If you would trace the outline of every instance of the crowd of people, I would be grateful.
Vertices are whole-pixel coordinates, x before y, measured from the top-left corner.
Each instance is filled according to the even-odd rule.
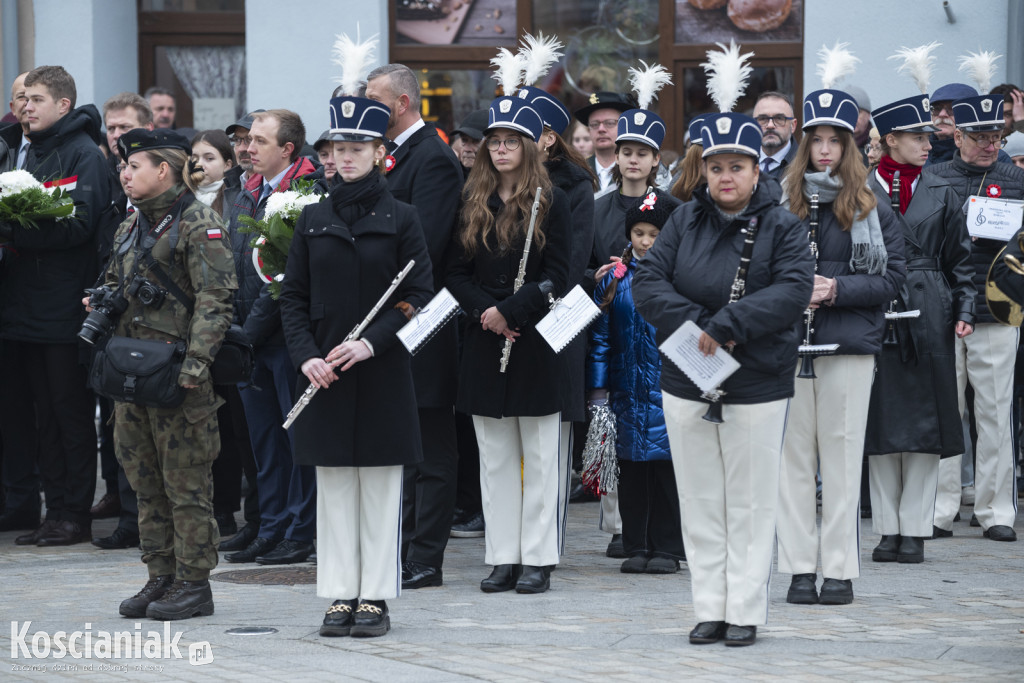
[[[149,581],[119,606],[124,616],[175,620],[214,613],[209,575],[219,562],[271,565],[317,562],[317,595],[331,599],[319,633],[325,636],[381,636],[391,628],[388,602],[405,590],[441,586],[449,537],[485,536],[483,592],[544,593],[563,552],[569,499],[600,497],[599,523],[624,573],[674,574],[687,563],[697,621],[689,642],[750,645],[767,616],[772,557],[791,579],[787,603],[849,605],[860,569],[860,520],[869,516],[880,539],[873,562],[923,563],[927,539],[946,537],[965,503],[987,539],[1015,542],[1018,410],[1015,376],[1018,330],[986,304],[986,280],[1004,242],[971,234],[965,216],[969,202],[1024,197],[1024,94],[1005,83],[986,93],[956,82],[873,109],[864,90],[827,83],[797,104],[789,92],[757,92],[751,112],[732,112],[736,99],[708,80],[719,111],[690,117],[684,151],[665,150],[666,124],[652,109],[660,67],[633,70],[635,92],[598,91],[575,113],[535,83],[544,73],[502,73],[502,96],[444,132],[422,118],[419,79],[401,63],[348,75],[327,103],[332,125],[312,142],[300,115],[283,108],[257,109],[217,130],[175,128],[175,98],[165,89],[115,95],[101,107],[77,103],[74,78],[61,66],[41,66],[16,78],[0,138],[0,172],[22,169],[75,199],[72,218],[0,223],[0,429],[3,497],[0,531],[20,531],[16,545],[58,546],[89,542],[104,550],[140,548]],[[297,189],[318,195],[296,220],[283,274],[264,272],[251,228],[276,193]],[[740,368],[710,391],[658,348],[686,323],[698,326],[697,352],[732,356]],[[584,492],[579,481],[589,415],[611,409],[618,479]],[[601,310],[589,329],[557,353],[537,328],[557,301],[579,287]],[[462,309],[412,356],[395,335],[445,287]],[[235,329],[253,349],[253,368],[243,380],[222,377],[218,352]],[[167,369],[171,395],[149,398],[145,375]],[[91,520],[117,517],[112,534],[93,538]],[[523,56],[542,61],[552,46],[530,40]],[[120,355],[152,358],[147,369],[125,370]],[[297,399],[314,395],[288,430],[283,425]],[[97,456],[105,491],[96,503]]]

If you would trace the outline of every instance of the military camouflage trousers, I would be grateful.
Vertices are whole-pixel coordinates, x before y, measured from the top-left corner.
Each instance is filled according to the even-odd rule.
[[[214,392],[209,382],[189,390],[184,405],[173,409],[143,407],[119,402],[115,404],[114,440],[117,458],[138,498],[139,526],[143,562],[147,564],[150,577],[173,574],[179,580],[205,580],[218,562],[219,531],[213,516],[213,488],[211,467],[219,452],[219,434],[216,410],[223,401]]]

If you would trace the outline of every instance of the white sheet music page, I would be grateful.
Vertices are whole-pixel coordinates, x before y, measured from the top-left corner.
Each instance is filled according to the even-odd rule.
[[[576,285],[568,294],[557,302],[552,310],[537,324],[536,329],[552,348],[557,353],[589,326],[590,323],[600,315],[600,309],[586,293],[580,285]]]
[[[698,341],[702,331],[693,321],[687,321],[669,337],[665,341],[659,349],[705,393],[717,388],[723,381],[740,368],[740,364],[721,345],[712,356],[705,356],[698,348]]]
[[[446,288],[442,288],[428,304],[424,307],[404,326],[398,331],[397,336],[413,356],[438,330],[458,313],[459,306],[457,301]]]

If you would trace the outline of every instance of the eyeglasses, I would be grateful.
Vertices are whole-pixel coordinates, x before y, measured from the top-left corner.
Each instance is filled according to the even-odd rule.
[[[596,130],[602,127],[611,129],[612,128],[617,128],[618,119],[607,119],[603,120],[590,121],[587,126],[592,130]]]
[[[787,122],[795,119],[795,117],[788,117],[781,114],[771,116],[763,115],[755,117],[755,119],[762,128],[770,122],[774,124],[775,127],[780,128],[785,125]]]
[[[1005,146],[1006,140],[997,134],[993,135],[978,136],[968,133],[966,137],[970,138],[973,142],[983,148],[987,148],[991,145],[1001,148]]]
[[[520,137],[510,137],[505,139],[491,138],[487,140],[487,148],[492,151],[497,151],[503,143],[506,151],[513,151],[520,147],[521,141]]]
[[[952,102],[950,101],[933,102],[929,110],[933,116],[938,115],[944,110],[951,115],[952,111]]]
[[[246,137],[242,138],[240,137],[232,136],[230,139],[232,145],[237,146],[241,145],[248,146],[252,141],[252,137]]]

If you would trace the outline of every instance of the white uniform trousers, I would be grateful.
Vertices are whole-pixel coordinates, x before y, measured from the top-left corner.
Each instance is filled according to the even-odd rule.
[[[840,355],[819,357],[814,360],[816,379],[796,379],[795,395],[791,402],[780,470],[778,532],[778,569],[789,574],[816,574],[819,542],[818,537],[815,475],[820,466],[822,484],[821,563],[823,577],[838,579],[858,578],[860,572],[859,515],[860,485],[864,454],[864,444],[875,362],[874,355]]]
[[[507,417],[499,419],[473,415],[473,420],[479,447],[482,508],[485,520],[485,562],[492,565],[519,564],[534,566],[556,565],[559,560],[558,525],[558,472],[561,422],[559,413],[538,417]]]
[[[559,555],[564,554],[569,504],[569,499],[571,488],[572,455],[573,445],[573,423],[563,421],[560,425],[560,436],[558,474],[558,492],[557,525]]]
[[[968,381],[975,391],[974,410],[978,436],[975,457],[975,495],[974,512],[984,530],[996,525],[1013,526],[1017,508],[1013,449],[1011,437],[1011,418],[1014,370],[1019,329],[994,323],[977,324],[973,334],[955,341],[958,394],[961,415],[965,410],[964,390]],[[944,476],[938,487],[934,525],[949,530],[959,506],[961,490],[959,460],[953,457],[950,463],[939,467]]]
[[[622,522],[618,507],[618,490],[600,496],[600,509],[599,528],[605,532],[614,535],[622,533]]]
[[[908,452],[868,456],[873,530],[882,535],[896,535],[928,538],[933,534],[932,523],[935,505],[935,492],[939,468],[939,455]]]
[[[692,582],[693,604],[697,622],[722,621],[737,625],[761,625],[767,622],[768,595],[774,545],[780,459],[789,400],[749,405],[724,404],[721,426],[701,419],[707,408],[706,403],[683,399],[663,391],[663,404],[681,510],[682,531]]]
[[[974,469],[973,464],[973,451],[970,434],[969,416],[965,415],[965,399],[962,390],[960,396],[960,409],[962,418],[965,448],[964,454],[940,459],[935,509],[933,521],[934,525],[948,531],[952,529],[952,523],[961,506],[962,490],[965,485],[973,486]]]
[[[400,538],[403,475],[403,466],[382,466],[378,467],[317,467],[317,550],[318,554],[317,595],[324,598],[345,599],[384,600],[397,597],[401,589]]]

